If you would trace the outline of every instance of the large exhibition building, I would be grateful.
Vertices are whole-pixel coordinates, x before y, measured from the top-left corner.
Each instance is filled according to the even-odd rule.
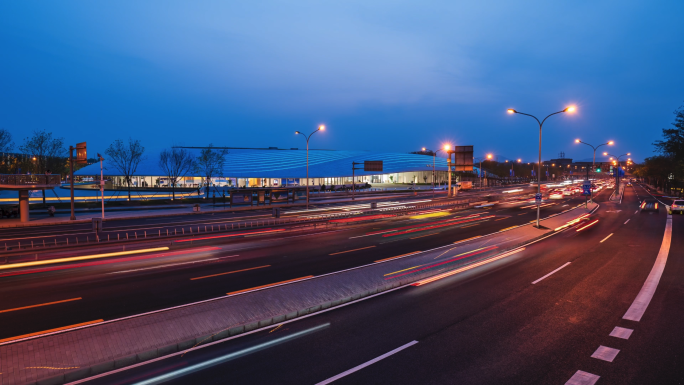
[[[356,151],[308,150],[309,185],[338,185],[351,183],[354,174],[357,182],[366,182],[371,184],[386,183],[432,183],[434,161],[435,183],[444,183],[447,179],[447,160],[443,158],[419,154]],[[212,178],[211,184],[217,186],[258,187],[273,187],[306,185],[307,165],[307,151],[303,149],[287,149],[269,148],[267,149],[230,149],[226,155],[222,172],[217,176]],[[147,154],[131,177],[133,186],[142,187],[168,186],[168,179],[159,165],[159,154]],[[125,186],[123,174],[104,159],[104,175],[106,180],[111,180],[114,185]],[[199,171],[191,171],[179,181],[178,187],[196,187],[203,184],[203,177]],[[76,175],[86,181],[92,178],[99,179],[100,167],[99,162],[87,166],[77,171]],[[383,172],[368,172],[363,170],[363,164],[356,166],[358,170],[352,171],[353,162],[362,163],[366,161],[383,161]],[[474,167],[473,176],[477,175],[478,169]],[[200,150],[189,150],[199,155]]]

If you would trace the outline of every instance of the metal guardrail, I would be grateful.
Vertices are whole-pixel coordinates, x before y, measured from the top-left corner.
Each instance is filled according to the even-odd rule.
[[[61,185],[61,175],[51,175],[29,174],[0,174],[0,185],[14,185],[18,186],[27,185]]]

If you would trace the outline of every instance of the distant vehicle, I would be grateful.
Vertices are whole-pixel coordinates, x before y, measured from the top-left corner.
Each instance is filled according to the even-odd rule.
[[[549,196],[549,199],[563,199],[564,196],[562,192],[557,191],[553,191]]]
[[[569,188],[565,189],[564,189],[562,193],[564,197],[565,196],[569,196],[573,195],[573,190]]]
[[[632,183],[630,182],[629,182],[625,185],[628,187],[632,187]]]
[[[646,199],[641,203],[640,208],[641,213],[642,212],[647,211],[658,211],[658,207],[659,205],[657,201],[653,199]]]
[[[684,200],[675,200],[671,206],[671,213],[673,214],[675,213],[684,214]]]

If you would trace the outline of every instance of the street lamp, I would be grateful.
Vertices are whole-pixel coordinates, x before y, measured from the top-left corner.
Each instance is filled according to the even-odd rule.
[[[619,191],[619,159],[624,156],[631,156],[631,153],[621,154],[623,155],[617,156],[613,155],[606,152],[603,153],[604,156],[611,156],[610,160],[614,160],[612,159],[615,158],[615,165],[617,166],[616,173],[616,191]]]
[[[595,170],[595,162],[596,150],[602,146],[607,145],[614,145],[614,141],[609,141],[605,143],[601,144],[597,146],[594,146],[588,143],[584,142],[579,139],[574,140],[577,143],[581,143],[590,146],[593,150],[592,171]],[[590,202],[593,203],[593,191],[590,187]],[[587,180],[589,180],[589,171],[587,168]]]
[[[434,190],[436,177],[435,172],[435,167],[436,155],[439,150],[448,151],[449,147],[448,143],[447,146],[446,144],[442,150],[442,148],[435,150],[437,151],[427,150],[433,152],[433,165],[432,164],[433,172],[432,184],[433,194],[433,198],[434,196]],[[426,149],[424,146],[422,149],[423,153],[424,151],[425,153]]]
[[[100,189],[101,195],[102,215],[102,216],[103,221],[105,217],[104,204],[104,189],[103,168],[103,161],[104,159],[98,152],[97,155],[100,161],[101,169]]]
[[[319,131],[325,131],[325,126],[320,124],[317,129],[310,134],[308,136],[299,131],[296,131],[295,134],[299,134],[304,136],[306,140],[306,183],[307,184],[306,189],[306,208],[308,211],[309,201],[309,140],[313,134]]]
[[[571,113],[575,112],[576,108],[575,106],[570,106],[562,110],[551,114],[547,116],[541,121],[533,115],[517,111],[514,109],[509,109],[506,111],[510,114],[519,114],[528,116],[534,118],[538,122],[539,126],[539,165],[538,172],[539,170],[538,183],[538,190],[537,194],[541,194],[541,166],[542,132],[542,128],[545,121],[551,116],[561,113],[566,112]],[[537,228],[540,228],[540,207],[541,201],[537,199]]]
[[[492,154],[487,154],[486,156],[473,159],[476,161],[480,160],[479,161],[480,166],[479,169],[480,188],[482,188],[483,187],[482,182],[482,172],[483,174],[482,167],[482,161],[484,160],[488,160],[492,159]]]

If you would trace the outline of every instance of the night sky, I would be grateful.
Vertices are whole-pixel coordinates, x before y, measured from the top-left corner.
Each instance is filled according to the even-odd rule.
[[[31,131],[42,128],[66,139],[68,144],[87,140],[92,155],[117,138],[139,138],[150,153],[174,144],[249,147],[305,147],[304,139],[293,131],[309,132],[323,122],[329,129],[312,137],[312,148],[405,152],[438,147],[444,142],[475,146],[476,156],[488,153],[531,161],[536,160],[538,137],[537,124],[530,118],[505,114],[507,107],[542,116],[574,103],[578,113],[551,117],[545,127],[543,157],[556,157],[561,150],[574,159],[591,158],[589,147],[573,144],[576,137],[594,144],[615,139],[614,153],[632,152],[638,161],[654,153],[651,144],[673,120],[672,112],[684,102],[684,1],[428,1],[52,1],[19,1],[0,3],[0,127],[13,133],[17,147]]]

